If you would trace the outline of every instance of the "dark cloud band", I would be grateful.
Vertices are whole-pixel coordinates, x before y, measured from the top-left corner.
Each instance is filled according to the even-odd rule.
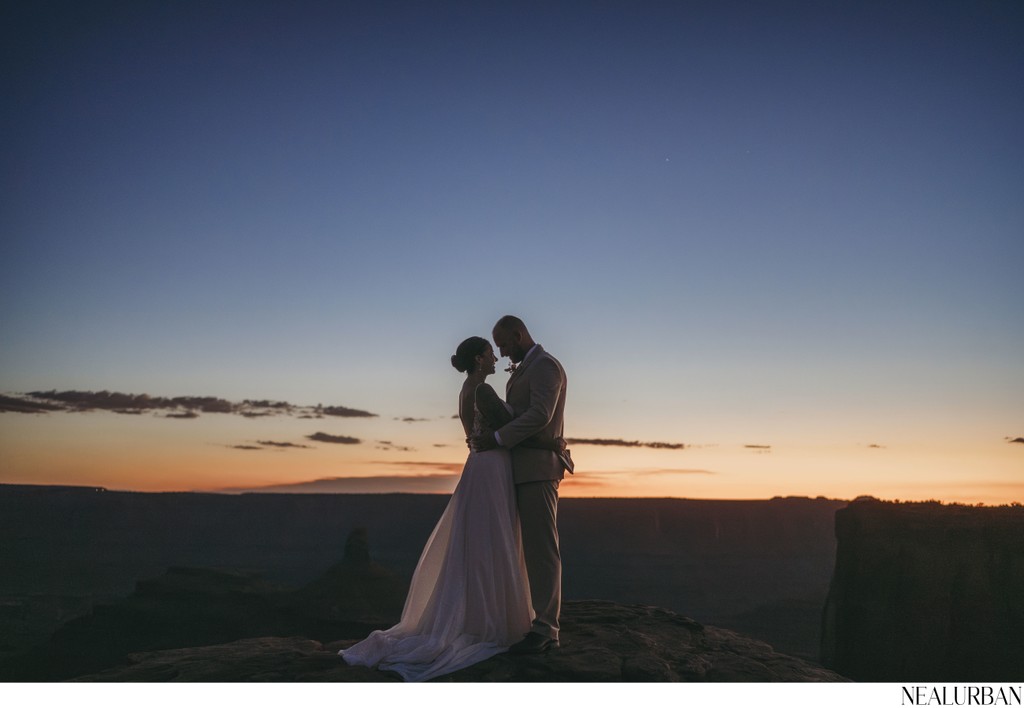
[[[322,432],[318,432],[311,435],[306,436],[308,439],[319,442],[341,444],[360,444],[361,440],[356,437],[332,435]]]
[[[680,443],[654,442],[628,441],[621,439],[597,439],[575,438],[568,438],[565,442],[569,445],[584,445],[611,446],[637,448],[641,447],[657,449],[668,449],[672,450],[685,449],[687,445]]]
[[[163,417],[176,418],[195,418],[201,413],[213,413],[234,414],[249,418],[255,418],[279,415],[296,416],[300,418],[321,418],[327,415],[338,417],[378,417],[373,413],[343,406],[298,406],[285,401],[258,400],[248,399],[238,402],[210,396],[182,396],[173,398],[105,391],[61,391],[52,390],[31,392],[18,397],[0,396],[0,411],[28,413],[41,413],[51,411],[86,412],[99,410],[125,414],[138,414],[148,411],[172,411]]]

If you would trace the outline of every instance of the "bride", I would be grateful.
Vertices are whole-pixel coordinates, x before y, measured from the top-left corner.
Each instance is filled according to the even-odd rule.
[[[347,663],[398,672],[407,681],[422,681],[459,670],[507,650],[530,629],[533,615],[521,541],[509,450],[500,448],[481,452],[471,450],[454,493],[421,554],[399,623],[390,629],[371,633],[366,639],[339,653]],[[472,336],[461,343],[451,361],[456,370],[467,373],[459,397],[459,416],[468,439],[485,424],[493,430],[511,418],[511,412],[484,379],[495,371],[496,358],[488,340]],[[562,451],[565,441],[534,439],[523,444]]]

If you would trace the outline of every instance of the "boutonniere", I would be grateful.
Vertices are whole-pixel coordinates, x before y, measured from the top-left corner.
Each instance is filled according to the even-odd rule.
[[[503,370],[511,374],[515,372],[519,365],[515,363],[510,361],[510,363],[508,367]]]

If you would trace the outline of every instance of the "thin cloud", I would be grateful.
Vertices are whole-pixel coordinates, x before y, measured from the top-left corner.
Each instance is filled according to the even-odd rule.
[[[318,432],[311,435],[307,435],[306,438],[314,441],[321,442],[339,444],[360,444],[362,441],[356,437],[331,435],[323,432]]]
[[[384,475],[364,477],[344,477],[324,478],[302,482],[281,484],[249,488],[227,488],[216,490],[225,493],[304,493],[308,494],[341,493],[355,494],[364,493],[424,493],[447,494],[451,493],[458,481],[458,474],[422,474],[409,476],[397,475]]]
[[[394,420],[397,421],[409,423],[418,422],[429,422],[430,419],[426,418],[422,418],[406,417],[401,418],[395,417]]]
[[[719,473],[713,471],[702,469],[669,468],[660,469],[642,470],[630,473],[631,475],[638,476],[682,475],[715,475]]]
[[[749,449],[759,454],[765,454],[770,453],[772,449],[770,445],[749,444],[744,446],[745,449]]]
[[[192,411],[185,411],[180,413],[168,413],[162,416],[166,418],[187,419],[194,419],[199,417],[199,415]]]
[[[461,473],[463,467],[463,463],[453,462],[402,461],[389,461],[377,460],[373,464],[387,465],[392,468],[414,470],[427,469],[440,470],[453,473]]]
[[[233,449],[246,450],[261,450],[265,448],[259,446],[249,445],[232,445],[228,447]]]
[[[1024,437],[1016,437],[1018,438],[1011,439],[1007,438],[1008,442],[1013,443],[1019,443],[1024,444]]]
[[[280,442],[265,440],[260,440],[256,442],[261,446],[280,448],[290,448],[309,449],[313,449],[311,446],[289,442]]]
[[[377,417],[377,414],[361,410],[349,408],[344,406],[329,406],[323,407],[317,406],[316,412],[325,415],[340,417]]]
[[[592,471],[566,477],[574,486],[580,483],[589,484],[621,484],[623,479],[641,477],[668,476],[717,475],[718,473],[710,470],[695,468],[652,468],[646,469],[624,471]]]
[[[97,392],[72,390],[62,391],[31,391],[26,396],[61,406],[64,410],[75,411],[108,410],[125,410],[129,409],[152,410],[167,408],[212,406],[217,399],[188,399],[189,405],[185,405],[187,399],[180,399],[182,403],[171,403],[171,399],[151,397],[147,394],[126,394],[117,392],[101,391]]]
[[[388,451],[410,452],[414,452],[415,448],[397,445],[390,441],[377,441],[376,449]]]
[[[256,408],[266,408],[282,410],[289,410],[294,407],[290,403],[283,401],[274,401],[266,399],[255,400],[251,399],[244,399],[241,405]]]
[[[588,475],[586,476],[574,476],[568,479],[568,483],[560,489],[560,493],[571,491],[581,488],[614,488],[614,483],[604,479],[596,478]]]
[[[629,441],[621,439],[607,439],[599,438],[595,439],[577,438],[568,438],[565,442],[569,445],[582,445],[611,446],[637,448],[640,447],[656,449],[669,449],[673,450],[684,449],[688,446],[681,443],[653,442]]]
[[[0,412],[35,413],[44,413],[52,411],[60,411],[66,409],[62,405],[3,395],[0,395]]]

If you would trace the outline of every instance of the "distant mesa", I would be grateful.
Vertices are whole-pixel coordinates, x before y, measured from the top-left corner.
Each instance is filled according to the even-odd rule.
[[[339,444],[360,444],[362,441],[358,438],[340,435],[333,435],[322,432],[317,432],[313,434],[306,436],[308,439],[319,442]]]
[[[376,494],[392,492],[420,494],[450,494],[458,482],[458,475],[451,473],[433,473],[431,474],[399,475],[384,475],[364,477],[342,477],[318,479],[309,481],[250,488],[228,488],[217,490],[222,493],[235,494]]]
[[[621,439],[608,439],[598,438],[594,439],[582,438],[568,438],[565,442],[569,445],[581,445],[612,446],[636,448],[640,447],[656,449],[685,449],[687,445],[680,443],[628,441]]]

